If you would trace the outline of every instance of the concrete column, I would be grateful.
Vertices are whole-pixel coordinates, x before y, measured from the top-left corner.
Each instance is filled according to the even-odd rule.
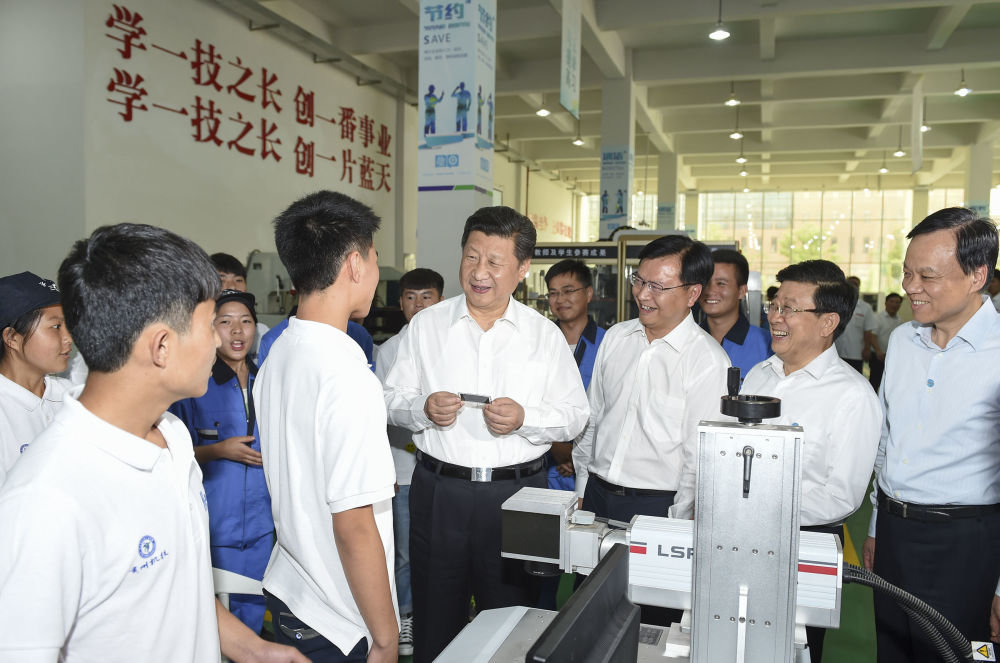
[[[687,191],[684,195],[686,196],[685,201],[685,208],[684,229],[697,233],[699,210],[699,195],[697,191]]]
[[[912,213],[914,226],[918,223],[930,213],[929,206],[929,189],[926,187],[916,187],[913,191]]]
[[[657,168],[657,208],[656,229],[660,231],[675,230],[676,224],[677,176],[678,158],[675,152],[662,152],[658,155]]]
[[[634,148],[635,142],[635,110],[630,57],[624,78],[605,79],[602,92],[601,149],[601,173],[600,238],[607,238],[616,227],[629,224],[630,212],[630,200],[633,189]]]
[[[989,215],[990,197],[990,192],[992,181],[993,151],[992,142],[984,141],[972,145],[969,152],[969,159],[966,177],[965,199],[967,207],[984,216]]]

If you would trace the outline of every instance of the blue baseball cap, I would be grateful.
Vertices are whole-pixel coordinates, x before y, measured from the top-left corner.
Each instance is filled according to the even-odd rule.
[[[54,305],[60,304],[61,298],[56,284],[33,273],[26,271],[21,273],[0,278],[0,331],[11,325],[19,318],[25,314],[38,309]]]

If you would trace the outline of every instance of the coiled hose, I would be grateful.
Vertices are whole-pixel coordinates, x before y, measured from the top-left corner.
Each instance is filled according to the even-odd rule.
[[[922,628],[942,657],[950,663],[959,663],[973,660],[971,643],[957,628],[935,609],[917,597],[891,584],[865,568],[845,563],[843,576],[844,581],[863,585],[891,596],[910,617]]]

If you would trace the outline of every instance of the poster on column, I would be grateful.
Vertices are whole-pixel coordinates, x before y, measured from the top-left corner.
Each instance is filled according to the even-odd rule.
[[[601,188],[600,201],[600,238],[607,238],[614,229],[628,224],[629,216],[630,190],[633,168],[633,154],[629,149],[616,147],[602,148],[600,184]]]
[[[562,14],[561,60],[560,105],[579,120],[581,36],[581,21],[580,0],[563,0]]]
[[[423,124],[418,147],[418,185],[420,190],[449,190],[480,189],[485,193],[492,190],[493,174],[493,143],[495,95],[496,0],[458,0],[451,2],[420,1],[419,114]]]

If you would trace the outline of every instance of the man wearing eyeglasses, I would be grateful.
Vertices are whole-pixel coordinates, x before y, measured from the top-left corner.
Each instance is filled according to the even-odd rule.
[[[800,523],[803,530],[832,533],[843,539],[843,523],[862,503],[877,451],[882,419],[882,409],[875,394],[863,376],[838,356],[834,342],[850,321],[855,309],[857,290],[851,286],[838,266],[826,260],[810,260],[783,268],[777,275],[780,286],[768,309],[774,356],[754,366],[744,380],[740,393],[781,398],[781,416],[766,423],[778,425],[797,425],[803,428]],[[806,627],[811,660],[815,663],[821,661],[825,629]]]
[[[605,332],[588,313],[588,307],[593,298],[592,276],[589,268],[580,260],[569,259],[558,262],[549,269],[545,276],[548,291],[547,295],[549,306],[578,366],[585,389],[589,387],[599,345],[604,338]],[[572,441],[562,442],[553,442],[550,452],[553,463],[548,470],[548,486],[553,489],[574,490],[575,486],[572,458]]]
[[[720,397],[726,394],[726,372],[731,362],[719,343],[695,323],[690,311],[714,271],[711,252],[706,245],[683,235],[669,235],[652,241],[640,251],[640,263],[631,278],[632,294],[639,308],[639,318],[619,323],[609,329],[599,349],[589,392],[592,417],[572,452],[577,475],[576,492],[584,508],[602,516],[627,522],[635,515],[666,516],[673,505],[686,464],[694,468],[698,421],[718,418]],[[678,516],[690,517],[690,505]]]

